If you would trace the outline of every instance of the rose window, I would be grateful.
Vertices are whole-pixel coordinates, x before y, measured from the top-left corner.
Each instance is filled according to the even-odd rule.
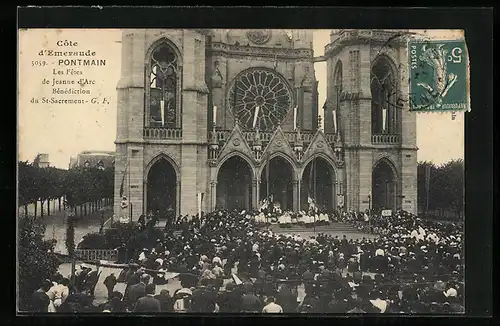
[[[241,126],[246,129],[253,129],[255,116],[257,116],[255,126],[262,130],[272,130],[285,119],[286,115],[293,106],[294,102],[292,92],[286,80],[276,73],[270,70],[260,69],[254,69],[245,71],[235,78],[229,91],[228,98],[229,107],[235,118],[238,118]]]

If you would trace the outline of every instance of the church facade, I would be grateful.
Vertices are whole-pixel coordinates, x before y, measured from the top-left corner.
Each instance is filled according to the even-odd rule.
[[[408,109],[408,90],[406,64],[406,44],[393,37],[392,31],[333,30],[323,57],[313,57],[313,30],[152,30],[127,29],[122,34],[122,74],[117,86],[118,102],[115,172],[115,212],[120,211],[121,195],[128,197],[130,214],[134,220],[148,212],[179,215],[196,214],[199,202],[204,212],[219,208],[236,209],[258,209],[265,198],[270,198],[282,208],[296,211],[308,208],[308,198],[314,198],[319,207],[329,209],[364,210],[369,208],[402,209],[416,213],[416,118]],[[313,63],[327,61],[327,100],[321,107],[323,119],[319,118],[318,87]]]

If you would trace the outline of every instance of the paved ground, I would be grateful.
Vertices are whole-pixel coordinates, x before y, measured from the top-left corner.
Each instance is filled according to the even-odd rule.
[[[53,215],[41,217],[46,225],[45,239],[53,239],[57,240],[55,248],[56,252],[65,254],[67,252],[65,247],[66,227],[67,211],[61,211]],[[99,231],[101,220],[101,212],[97,212],[81,218],[77,223],[75,227],[75,244],[79,242],[87,233]]]

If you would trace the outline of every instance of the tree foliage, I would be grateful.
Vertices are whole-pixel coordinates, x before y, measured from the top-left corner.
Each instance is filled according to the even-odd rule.
[[[66,236],[65,243],[67,251],[69,256],[73,257],[74,256],[75,246],[75,217],[73,216],[68,216],[67,223]]]
[[[21,216],[18,220],[18,267],[20,307],[23,308],[27,298],[38,288],[43,280],[51,278],[57,271],[60,262],[57,256],[53,253],[54,245],[51,241],[44,240],[45,226],[41,221],[30,216]]]
[[[28,162],[18,162],[18,169],[19,191],[18,196],[20,205],[24,205],[41,201],[66,197],[66,204],[73,207],[105,198],[113,198],[114,186],[114,168],[110,168],[103,170],[96,168],[77,168],[68,170],[60,169],[53,167],[40,168]]]
[[[430,162],[419,162],[417,171],[418,177],[418,198],[419,206],[423,212],[427,209],[427,200],[428,202],[428,210],[444,210],[459,213],[463,212],[464,206],[464,173],[465,169],[463,160],[460,159],[456,160],[452,160],[444,164],[437,166]],[[426,172],[427,168],[429,177],[429,191],[427,194],[426,185]]]

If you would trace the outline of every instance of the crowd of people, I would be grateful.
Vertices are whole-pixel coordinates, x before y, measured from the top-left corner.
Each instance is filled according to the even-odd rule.
[[[127,258],[127,265],[118,276],[110,275],[103,280],[108,291],[108,302],[98,306],[93,304],[93,291],[79,291],[68,285],[67,279],[58,277],[44,283],[33,296],[34,311],[82,311],[159,313],[163,312],[304,313],[463,313],[464,280],[463,247],[463,231],[458,224],[421,220],[406,211],[387,216],[371,213],[328,214],[328,223],[335,220],[350,224],[366,233],[378,234],[377,238],[363,237],[355,239],[318,232],[314,237],[305,238],[295,234],[274,233],[267,228],[259,226],[258,213],[220,210],[199,217],[181,218],[159,233],[154,231],[154,222],[146,223],[147,217],[138,226],[138,232],[145,234],[144,241],[136,241],[124,246],[118,256],[120,264]],[[165,289],[158,292],[158,288],[167,283],[166,272],[177,272],[181,287],[172,293]],[[55,309],[49,308],[58,297],[51,294],[50,288],[58,288],[62,283],[69,287],[68,294]],[[124,294],[113,289],[118,282],[126,283]],[[39,300],[46,293],[50,302]],[[305,290],[305,296],[299,295],[299,288]]]

